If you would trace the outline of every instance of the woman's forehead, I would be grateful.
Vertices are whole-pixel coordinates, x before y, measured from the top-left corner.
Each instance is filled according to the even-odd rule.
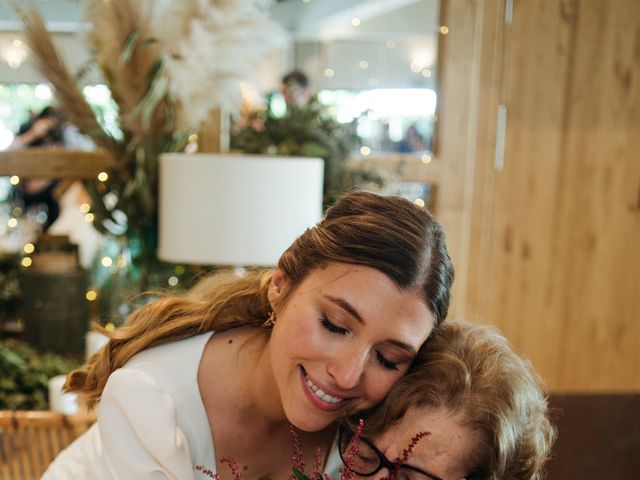
[[[409,446],[416,435],[422,432],[426,433],[425,437],[420,438],[415,445],[407,463],[427,471],[443,479],[461,478],[467,475],[472,463],[474,453],[479,442],[479,435],[463,423],[461,415],[453,412],[447,408],[415,407],[410,408],[402,418],[391,426],[388,431],[381,435],[379,442],[375,442],[388,458],[395,459],[400,457],[403,450]]]

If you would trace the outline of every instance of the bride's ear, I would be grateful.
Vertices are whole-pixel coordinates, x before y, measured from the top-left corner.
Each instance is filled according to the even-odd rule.
[[[284,274],[280,268],[277,266],[274,272],[268,288],[268,299],[271,304],[278,303],[281,299],[286,291],[287,280]]]

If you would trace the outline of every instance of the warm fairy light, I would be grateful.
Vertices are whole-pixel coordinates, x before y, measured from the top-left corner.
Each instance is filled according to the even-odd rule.
[[[34,244],[30,243],[28,243],[23,246],[23,250],[26,254],[30,254],[34,252],[35,251],[35,247]]]
[[[425,203],[423,199],[419,198],[415,200],[414,203],[417,206],[423,208],[425,207]]]
[[[88,213],[84,215],[84,220],[88,223],[92,223],[94,220],[94,214],[90,213]]]
[[[173,287],[174,286],[175,286],[179,283],[179,279],[175,276],[170,276],[168,280],[168,284]]]
[[[113,261],[111,257],[106,256],[101,259],[101,264],[105,267],[110,267],[113,263]]]
[[[97,298],[97,293],[95,290],[91,289],[86,292],[85,297],[88,301],[95,301]]]
[[[423,154],[421,158],[421,161],[426,164],[427,164],[431,163],[432,159],[431,155],[427,154]]]
[[[8,227],[13,228],[17,226],[18,222],[16,218],[10,218],[7,222]]]
[[[185,273],[185,267],[182,265],[178,265],[174,268],[174,272],[178,275],[181,275]]]
[[[107,173],[103,171],[99,173],[97,177],[99,181],[104,182],[106,182],[109,177]]]
[[[441,26],[439,30],[442,35],[447,35],[449,32],[449,28],[446,26]]]
[[[79,208],[81,213],[85,214],[90,212],[90,205],[87,203],[82,203]]]
[[[432,73],[429,69],[426,68],[422,70],[422,75],[427,78],[430,77],[431,77]]]
[[[24,267],[30,267],[32,264],[32,259],[29,257],[24,257],[21,261],[21,265]]]
[[[196,142],[198,139],[198,135],[196,134],[191,134],[190,136],[189,134],[188,141],[191,142]]]
[[[360,68],[364,70],[364,69],[368,69],[369,65],[367,61],[365,60],[361,60],[358,65],[359,65]]]
[[[387,40],[386,44],[387,48],[392,49],[396,47],[397,45],[395,41],[393,40]]]
[[[14,175],[10,177],[10,184],[14,186],[19,184],[20,183],[20,179],[18,176]]]
[[[331,68],[326,68],[324,71],[324,73],[325,77],[330,78],[334,76],[335,75],[335,71]]]
[[[417,73],[421,71],[423,67],[419,62],[415,61],[412,61],[410,65],[411,70],[415,73]]]
[[[22,45],[22,41],[18,39],[14,39],[12,43],[14,47],[21,47]]]
[[[358,27],[359,26],[361,22],[359,18],[355,17],[357,18],[353,18],[351,22],[354,27]]]
[[[116,264],[118,267],[118,268],[122,269],[126,268],[127,264],[125,258],[121,255],[117,257]]]
[[[360,149],[360,153],[365,156],[369,155],[371,153],[371,149],[367,146],[362,146]]]
[[[107,332],[112,332],[116,330],[116,328],[114,324],[110,322],[106,324],[105,327],[104,327]]]
[[[15,217],[19,217],[22,213],[22,208],[18,207],[14,207],[12,211],[12,215]]]

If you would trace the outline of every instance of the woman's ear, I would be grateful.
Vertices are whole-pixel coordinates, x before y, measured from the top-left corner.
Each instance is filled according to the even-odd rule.
[[[284,274],[280,268],[276,267],[269,285],[268,292],[268,299],[271,304],[277,303],[281,300],[286,290],[286,286],[287,280]]]

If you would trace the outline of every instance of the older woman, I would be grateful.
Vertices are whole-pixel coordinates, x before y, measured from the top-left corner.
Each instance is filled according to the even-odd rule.
[[[513,352],[505,338],[494,328],[455,321],[450,321],[443,325],[416,360],[410,372],[397,383],[381,406],[366,417],[357,450],[349,449],[354,425],[341,431],[340,450],[343,460],[352,467],[345,475],[373,479],[390,478],[419,480],[497,479],[538,480],[543,478],[542,467],[549,454],[556,433],[548,418],[548,406],[540,382],[529,363]],[[410,454],[405,450],[412,445]]]

